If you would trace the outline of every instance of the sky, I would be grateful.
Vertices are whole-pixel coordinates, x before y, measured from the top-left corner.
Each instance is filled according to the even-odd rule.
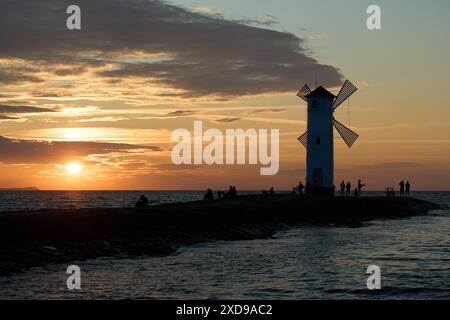
[[[450,42],[448,38],[450,5],[449,1],[372,1],[226,0],[124,1],[114,0],[76,1],[82,11],[81,30],[70,31],[66,27],[66,8],[74,1],[44,1],[0,0],[0,188],[36,186],[41,189],[85,189],[89,190],[112,189],[144,190],[225,189],[231,184],[243,189],[289,189],[305,176],[306,149],[296,140],[306,129],[306,104],[295,95],[306,82],[313,87],[316,81],[336,94],[344,79],[349,79],[360,89],[335,114],[336,118],[359,134],[360,138],[350,150],[335,133],[335,181],[363,179],[368,189],[381,190],[388,186],[397,186],[400,179],[410,180],[415,190],[450,190],[450,92]],[[172,132],[180,127],[192,131],[195,120],[202,120],[205,128],[230,129],[280,129],[280,172],[273,176],[260,176],[260,167],[251,165],[174,166],[170,154],[175,144],[171,139]],[[381,7],[382,30],[368,30],[366,9],[372,3]]]

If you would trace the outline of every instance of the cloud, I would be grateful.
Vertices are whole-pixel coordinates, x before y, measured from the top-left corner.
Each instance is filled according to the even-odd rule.
[[[271,27],[279,24],[278,18],[272,15],[266,14],[263,18],[257,19],[258,18],[252,19],[248,19],[232,20],[237,23],[244,24],[259,26],[266,27]]]
[[[289,110],[288,108],[273,108],[265,109],[261,108],[261,109],[250,110],[245,113],[248,115],[252,115],[264,113],[280,113]]]
[[[40,70],[56,69],[52,73],[61,76],[84,72],[86,67],[104,65],[108,62],[108,67],[93,72],[94,76],[113,80],[140,79],[147,82],[147,86],[154,86],[175,89],[177,94],[190,98],[208,96],[233,97],[266,93],[291,92],[298,90],[300,85],[311,80],[315,73],[319,74],[323,85],[334,86],[341,82],[342,75],[335,67],[321,64],[307,54],[303,40],[293,34],[265,29],[194,12],[157,0],[95,0],[80,0],[76,2],[82,9],[82,31],[68,31],[65,25],[65,10],[72,2],[65,0],[45,0],[37,1],[15,0],[0,0],[0,30],[9,30],[0,34],[0,57],[22,59],[39,70],[14,70],[0,73],[0,83],[19,83],[29,81],[42,81]],[[70,72],[64,65],[75,65],[76,69]]]
[[[194,115],[196,112],[193,110],[177,110],[173,112],[171,112],[163,116],[164,117],[170,118],[175,117],[182,117]]]
[[[39,83],[44,81],[43,79],[37,76],[31,74],[37,70],[30,69],[26,70],[18,68],[10,67],[8,69],[4,69],[0,68],[0,84],[5,85],[14,85],[32,83]],[[0,33],[0,41],[4,41],[2,36]],[[0,24],[1,26],[1,21]],[[1,44],[0,47],[1,49]]]
[[[57,90],[47,89],[42,90],[38,91],[34,91],[30,94],[35,98],[69,98],[73,96],[70,92],[63,88],[57,88]]]
[[[5,115],[0,114],[0,120],[16,120],[20,118],[14,117],[13,117]]]
[[[220,9],[214,7],[208,6],[199,6],[201,7],[196,7],[191,10],[196,13],[215,15],[219,15],[222,13]]]
[[[0,120],[16,120],[21,119],[15,115],[22,114],[29,114],[42,113],[53,112],[58,111],[55,109],[45,108],[29,106],[18,106],[4,105],[0,105]]]
[[[233,123],[238,121],[242,118],[234,117],[225,117],[227,118],[222,118],[213,120],[214,122],[221,123]]]
[[[48,108],[35,107],[31,106],[16,106],[4,105],[0,105],[0,114],[9,114],[30,113],[40,113],[51,112],[55,112],[56,110]]]
[[[161,151],[159,147],[133,145],[129,144],[89,142],[69,142],[55,141],[51,142],[31,140],[15,140],[0,136],[0,163],[13,164],[35,164],[62,163],[75,157],[81,157],[91,155],[101,155],[113,153],[126,153],[134,150]]]

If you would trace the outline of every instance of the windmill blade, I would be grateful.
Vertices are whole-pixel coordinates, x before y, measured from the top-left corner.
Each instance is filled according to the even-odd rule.
[[[312,92],[310,88],[306,83],[301,90],[297,93],[297,96],[307,102],[307,100],[306,96],[310,93]]]
[[[350,149],[359,137],[359,135],[354,132],[350,129],[335,119],[334,118],[333,123],[339,133]]]
[[[333,105],[333,111],[337,108],[344,102],[354,93],[358,90],[349,80],[346,80],[342,87],[340,92],[336,98]]]
[[[298,138],[298,139],[302,144],[305,148],[307,148],[308,132],[305,132],[303,135]]]

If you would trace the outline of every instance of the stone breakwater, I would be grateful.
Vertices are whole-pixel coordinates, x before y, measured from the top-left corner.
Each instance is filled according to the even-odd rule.
[[[338,226],[345,227],[362,227],[365,221],[380,219],[397,219],[424,214],[439,207],[432,203],[412,198],[362,197],[363,198],[303,197],[288,195],[267,196],[246,196],[209,202],[196,202],[169,204],[140,209],[130,208],[106,209],[46,210],[26,212],[2,213],[0,219],[0,276],[51,263],[60,263],[101,257],[125,255],[168,255],[174,253],[178,246],[221,240],[246,240],[270,238],[278,231],[290,227],[309,225],[328,227]]]

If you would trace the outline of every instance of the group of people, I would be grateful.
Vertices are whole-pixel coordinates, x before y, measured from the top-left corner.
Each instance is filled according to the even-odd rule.
[[[403,179],[399,184],[400,188],[400,196],[408,196],[410,195],[411,185],[409,181],[405,182]]]
[[[304,185],[301,181],[298,186],[293,188],[292,194],[299,194],[300,196],[304,194],[309,194],[312,186],[307,178]],[[219,200],[226,198],[233,198],[238,196],[237,190],[236,186],[230,186],[228,192],[219,191],[217,194]],[[352,186],[350,181],[346,183],[343,180],[340,185],[340,195],[348,197],[352,195]],[[400,196],[409,196],[411,189],[411,185],[409,181],[405,182],[403,179],[399,184],[400,188]],[[147,197],[142,195],[137,202],[136,205],[137,208],[144,208],[149,206],[149,201]],[[362,183],[360,178],[357,185],[353,192],[353,196],[361,196],[363,192],[363,188],[367,185]],[[209,188],[204,196],[204,201],[214,201],[214,195],[212,190]],[[275,194],[274,188],[272,186],[269,191],[265,190],[262,191],[263,195],[269,196]],[[395,195],[395,190],[391,187],[386,188],[387,196],[391,197]]]
[[[411,184],[408,180],[405,184],[405,182],[403,179],[399,184],[400,189],[399,192],[401,197],[405,197],[404,196],[408,197],[410,196],[411,188]],[[395,197],[396,195],[395,189],[392,187],[387,187],[386,190],[386,195],[389,197]]]
[[[352,186],[350,181],[349,180],[346,184],[344,180],[343,180],[340,185],[340,195],[343,196],[350,196],[352,192]],[[358,182],[357,187],[354,189],[353,194],[355,196],[361,196],[363,191],[363,188],[367,185],[362,183],[361,179],[359,179]]]
[[[213,201],[214,199],[213,191],[210,189],[209,188],[204,196],[204,201]]]
[[[303,182],[300,182],[298,186],[293,188],[293,194],[297,194],[297,191],[300,196],[301,196],[305,194],[309,194],[311,189],[312,185],[308,179],[306,177],[306,181],[304,185]]]
[[[268,190],[270,191],[264,190],[263,189],[262,194],[266,196],[270,196],[275,194],[274,187],[272,187]]]
[[[230,198],[237,197],[238,195],[236,186],[230,186],[228,192],[220,191],[218,191],[217,195],[218,199]],[[207,193],[205,196],[205,200],[211,201],[215,199],[214,198],[210,189],[208,189]]]

